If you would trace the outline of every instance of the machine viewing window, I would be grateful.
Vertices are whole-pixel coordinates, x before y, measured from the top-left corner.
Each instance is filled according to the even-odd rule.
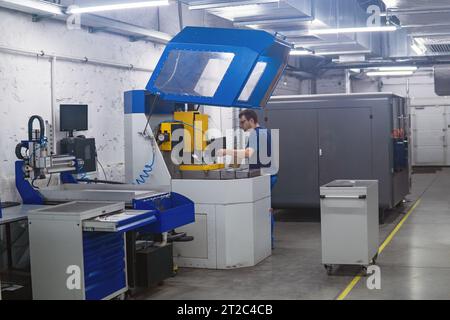
[[[179,95],[213,97],[232,62],[235,55],[233,53],[217,52],[174,50],[169,53],[169,55],[154,85],[161,91],[167,93]]]
[[[239,101],[248,101],[250,98],[256,86],[260,80],[266,68],[267,64],[266,62],[258,62],[254,68],[246,84],[239,97]]]

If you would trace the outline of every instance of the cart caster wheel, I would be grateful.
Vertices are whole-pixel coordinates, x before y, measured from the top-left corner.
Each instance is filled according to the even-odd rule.
[[[331,275],[333,271],[333,266],[331,265],[324,265],[325,268],[327,272],[327,275]]]
[[[361,270],[362,268],[362,274],[363,276],[367,276],[367,271],[368,267],[366,266],[362,266]]]
[[[378,253],[372,258],[374,259],[372,259],[370,264],[373,265],[375,265],[378,258]]]

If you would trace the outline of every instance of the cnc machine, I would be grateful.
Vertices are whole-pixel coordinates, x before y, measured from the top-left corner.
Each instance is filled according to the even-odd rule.
[[[145,90],[130,91],[125,94],[126,181],[147,185],[160,184],[171,185],[173,191],[186,195],[195,202],[195,223],[179,229],[194,236],[194,241],[174,244],[174,259],[179,266],[219,269],[253,266],[271,255],[270,176],[247,168],[227,168],[214,157],[214,152],[209,147],[222,148],[223,140],[209,141],[205,134],[208,128],[208,117],[200,112],[202,106],[211,106],[260,109],[265,106],[286,66],[290,47],[282,39],[263,31],[192,27],[187,27],[168,43]],[[144,137],[142,131],[152,125],[154,130]],[[177,162],[172,159],[179,155],[183,162]],[[174,135],[177,130],[185,134]]]

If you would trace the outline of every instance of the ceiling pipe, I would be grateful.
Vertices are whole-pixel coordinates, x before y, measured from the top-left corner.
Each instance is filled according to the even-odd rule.
[[[391,15],[389,14],[406,15],[429,14],[450,12],[450,7],[446,6],[447,7],[442,7],[422,8],[408,8],[410,9],[402,8],[390,8],[383,14]]]
[[[343,63],[335,64],[337,63],[330,64],[320,67],[320,69],[343,69],[341,70],[350,69],[363,69],[383,67],[395,67],[408,66],[427,67],[431,67],[435,65],[450,64],[450,56],[446,56],[447,60],[413,60],[405,61],[397,62],[399,61],[385,62],[377,62],[355,63]],[[442,56],[438,57],[442,59]]]
[[[310,73],[304,71],[296,70],[292,70],[286,69],[285,73],[288,75],[296,77],[303,79],[315,79],[316,77],[316,76]]]
[[[0,52],[16,55],[30,56],[32,57],[52,59],[54,58],[59,61],[63,61],[75,63],[80,63],[94,65],[117,68],[122,69],[136,71],[140,71],[149,73],[153,72],[153,69],[147,68],[140,66],[136,66],[132,64],[127,64],[116,62],[87,57],[80,57],[59,54],[43,51],[36,51],[19,48],[9,47],[11,46],[0,45]]]
[[[102,16],[91,14],[83,14],[81,18],[81,25],[90,29],[116,34],[128,37],[132,40],[141,40],[164,44],[168,43],[172,39],[172,35],[158,31],[141,27],[137,25],[132,24]],[[34,22],[40,21],[44,19],[53,19],[66,22],[69,16],[66,12],[66,7],[56,4],[52,2],[36,0],[0,0],[0,7],[25,13],[31,15]]]

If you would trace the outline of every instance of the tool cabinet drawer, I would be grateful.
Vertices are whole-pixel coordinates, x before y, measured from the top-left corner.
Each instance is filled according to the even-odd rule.
[[[150,211],[146,210],[129,210],[119,213],[105,215],[101,216],[91,219],[83,221],[83,231],[90,232],[124,232],[142,227],[152,223],[156,222],[157,219],[153,210]]]

